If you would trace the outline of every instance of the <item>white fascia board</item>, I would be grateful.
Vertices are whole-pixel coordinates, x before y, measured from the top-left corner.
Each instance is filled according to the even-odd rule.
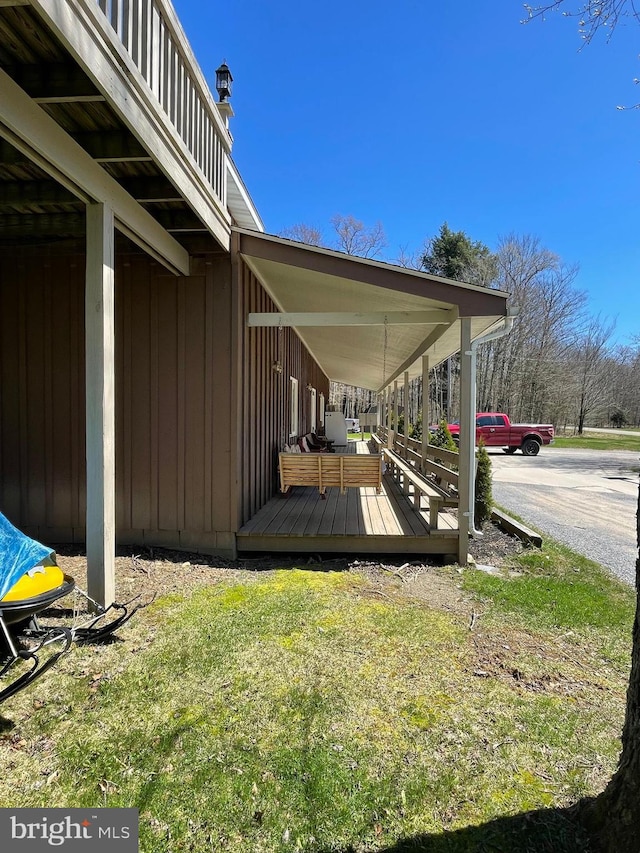
[[[297,312],[279,313],[275,312],[259,313],[255,312],[248,315],[247,326],[264,327],[315,327],[393,325],[434,325],[449,324],[457,318],[457,313],[449,309],[436,309],[425,311],[380,312],[359,313],[339,312]]]
[[[31,4],[53,30],[97,87],[106,97],[108,102],[186,200],[205,225],[225,249],[230,250],[231,217],[201,171],[191,153],[164,111],[144,78],[94,0],[74,0],[73,5],[67,0],[32,0]],[[216,109],[214,113],[221,142],[227,158],[230,150],[230,141]]]
[[[227,195],[227,203],[232,216],[236,222],[244,228],[264,233],[265,229],[261,218],[254,204],[233,160],[230,156],[227,161],[227,174],[228,178]]]
[[[107,204],[113,211],[118,224],[122,223],[124,231],[144,249],[153,255],[173,272],[184,275],[189,275],[189,254],[173,237],[102,168],[40,107],[0,68],[0,135],[34,161],[45,171],[82,200]]]

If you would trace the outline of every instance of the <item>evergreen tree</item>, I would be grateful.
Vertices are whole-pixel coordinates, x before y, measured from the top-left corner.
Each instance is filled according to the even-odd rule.
[[[441,225],[439,234],[429,240],[422,258],[422,269],[429,273],[484,286],[489,286],[495,277],[497,270],[496,258],[485,244],[479,241],[472,241],[463,231],[453,232],[446,222]]]
[[[490,519],[493,504],[492,493],[492,463],[483,440],[481,439],[478,446],[475,488],[475,503],[474,508],[475,520],[479,529],[482,529],[484,522]]]
[[[433,446],[458,453],[458,449],[452,437],[445,419],[442,419],[437,429],[430,439],[431,446]]]

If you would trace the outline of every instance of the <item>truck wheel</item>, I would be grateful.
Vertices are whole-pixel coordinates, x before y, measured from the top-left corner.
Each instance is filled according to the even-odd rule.
[[[527,438],[523,443],[521,447],[523,455],[528,456],[534,456],[538,454],[540,448],[540,444],[536,439],[532,438]]]
[[[515,453],[519,447],[515,446],[509,446],[504,449],[505,454],[511,455]]]

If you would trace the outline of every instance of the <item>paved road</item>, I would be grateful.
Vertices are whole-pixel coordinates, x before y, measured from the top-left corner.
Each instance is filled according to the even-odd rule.
[[[490,450],[493,467],[493,492],[496,503],[514,512],[535,527],[602,565],[630,584],[635,584],[636,534],[636,514],[638,494],[638,471],[640,467],[640,451],[616,451],[604,452],[593,450],[551,448],[542,448],[538,457],[525,457],[519,452],[511,456]]]

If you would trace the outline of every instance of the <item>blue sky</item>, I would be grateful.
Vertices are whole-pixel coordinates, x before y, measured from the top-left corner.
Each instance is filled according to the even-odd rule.
[[[421,0],[317,2],[240,0],[230,3],[173,0],[178,15],[212,89],[217,65],[225,58],[234,76],[232,129],[236,162],[270,234],[302,221],[331,233],[330,218],[335,214],[352,215],[370,225],[380,220],[389,239],[385,259],[397,259],[401,246],[414,251],[445,222],[492,247],[508,233],[533,234],[567,262],[581,265],[576,286],[588,292],[590,312],[617,318],[616,338],[623,344],[640,331],[640,243],[638,239],[638,205],[640,185],[640,111],[615,109],[640,101],[633,79],[640,76],[640,25],[620,26],[609,43],[601,37],[582,50],[576,23],[558,15],[523,26],[524,7],[517,1],[434,3]]]

